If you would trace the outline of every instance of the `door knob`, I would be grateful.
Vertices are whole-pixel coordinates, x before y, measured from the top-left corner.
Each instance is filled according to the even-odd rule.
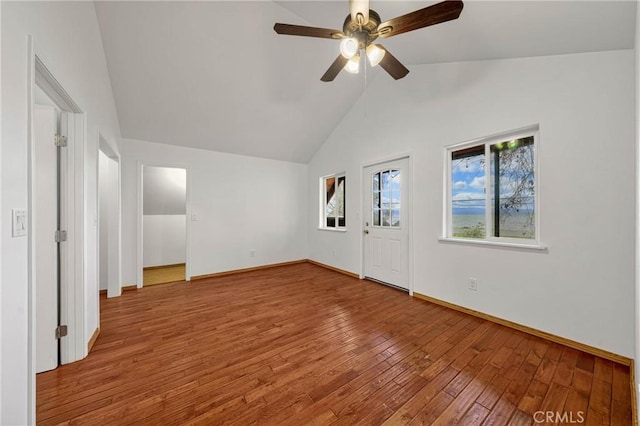
[[[365,233],[363,234],[368,234],[369,232],[370,231],[365,229],[363,232]]]

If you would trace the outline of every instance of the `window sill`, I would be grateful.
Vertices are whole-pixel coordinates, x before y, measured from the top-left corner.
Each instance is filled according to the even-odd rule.
[[[507,242],[502,242],[481,240],[477,240],[457,238],[441,238],[437,239],[443,243],[459,244],[477,246],[484,246],[500,248],[507,248],[525,250],[531,251],[548,252],[548,246],[537,244],[526,244]]]
[[[330,228],[318,227],[318,230],[322,231],[339,232],[343,233],[347,231],[347,229],[345,228]]]

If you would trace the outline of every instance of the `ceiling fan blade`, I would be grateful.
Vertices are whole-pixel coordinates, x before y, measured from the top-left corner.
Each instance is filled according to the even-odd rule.
[[[322,38],[337,39],[344,37],[344,34],[338,30],[304,26],[287,24],[277,23],[274,26],[275,33],[285,35],[302,36]]]
[[[396,58],[385,48],[385,55],[379,63],[380,66],[396,80],[400,79],[406,76],[410,71]],[[384,48],[380,45],[375,45],[381,48]]]
[[[381,23],[378,27],[379,37],[385,38],[448,21],[453,20],[458,18],[463,8],[463,2],[458,0],[446,1],[406,14]]]
[[[349,61],[340,54],[332,64],[327,70],[321,78],[321,81],[330,82],[334,80],[335,78],[344,67],[347,63]]]
[[[358,13],[363,15],[363,25],[369,21],[369,0],[350,0],[350,8],[351,20],[357,23],[358,22],[357,17]]]

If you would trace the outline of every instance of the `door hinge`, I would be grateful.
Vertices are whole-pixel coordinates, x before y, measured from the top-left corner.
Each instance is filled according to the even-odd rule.
[[[61,325],[56,328],[55,333],[56,339],[59,339],[63,337],[67,336],[68,332],[68,327],[65,325]]]
[[[67,233],[66,231],[58,230],[55,232],[55,236],[54,238],[56,243],[58,243],[63,242],[67,240]]]
[[[56,134],[55,137],[55,142],[54,142],[56,147],[66,147],[67,145],[67,137],[62,135]]]

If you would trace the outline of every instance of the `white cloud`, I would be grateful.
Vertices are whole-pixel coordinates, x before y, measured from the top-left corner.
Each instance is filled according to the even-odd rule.
[[[454,186],[455,189],[465,189],[467,186],[466,182],[462,181],[457,181],[459,182],[455,182],[453,186]]]
[[[462,193],[455,194],[452,198],[452,200],[457,201],[461,201],[480,200],[484,200],[484,198],[481,193],[467,192],[460,192]]]
[[[485,177],[483,176],[477,176],[479,177],[475,177],[471,183],[469,185],[470,187],[475,188],[485,188]]]

